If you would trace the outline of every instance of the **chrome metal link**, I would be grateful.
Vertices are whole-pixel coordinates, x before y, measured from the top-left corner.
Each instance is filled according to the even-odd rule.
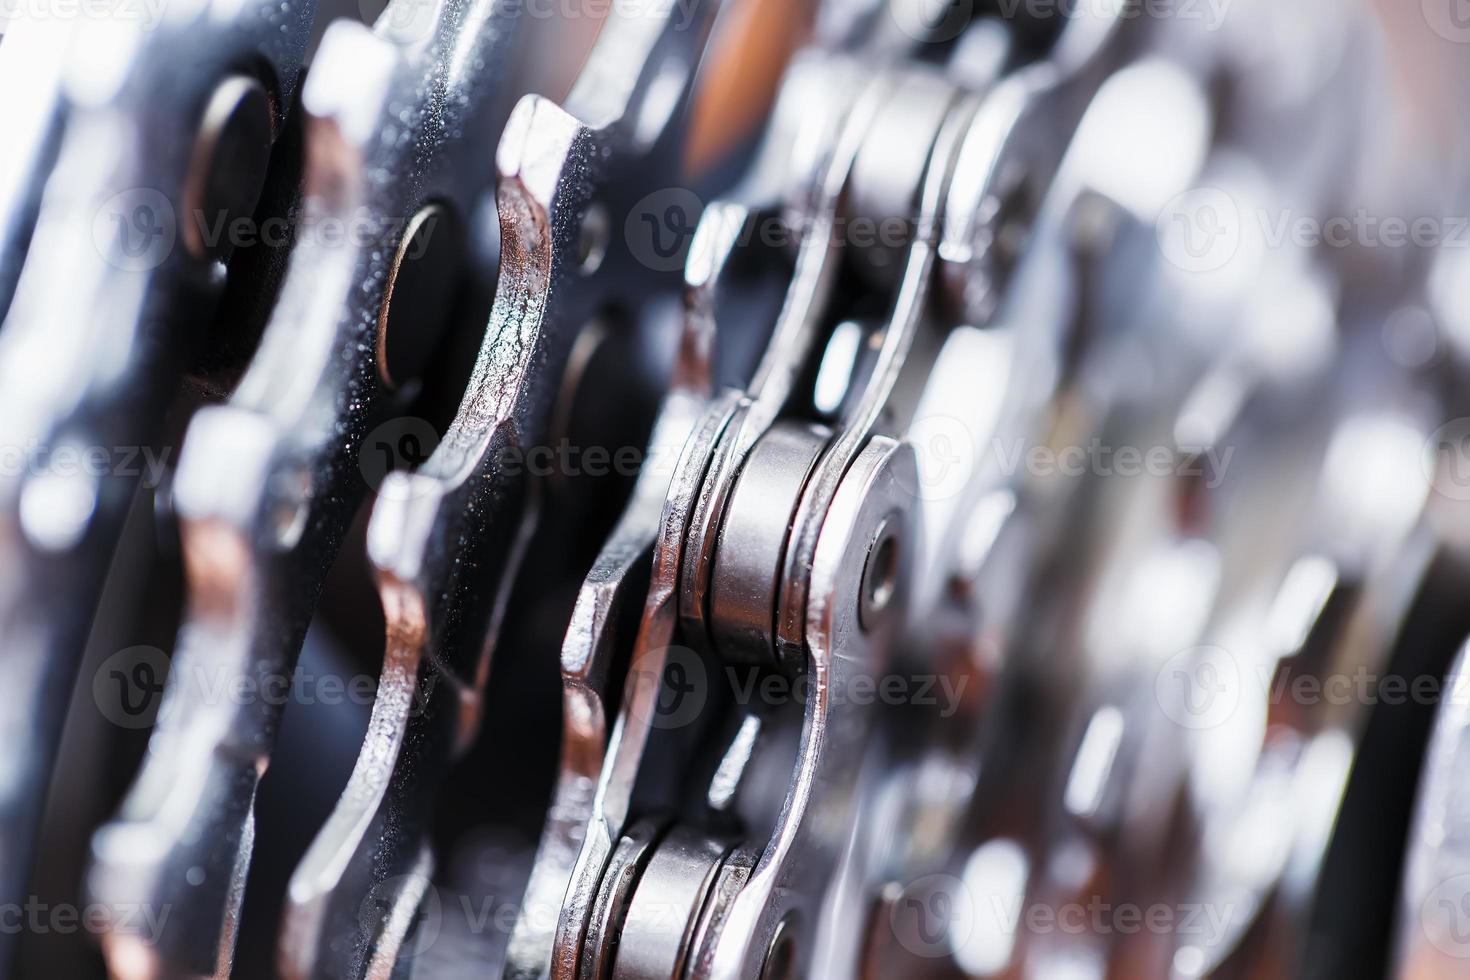
[[[148,9],[36,1],[0,11],[0,629],[0,974],[542,980],[1451,975],[1469,954],[1462,761],[1467,556],[1466,265],[1453,244],[1464,139],[1441,100],[1463,83],[1463,23],[1432,0],[1400,13],[1383,4],[844,0],[390,1],[323,8],[307,0],[180,0]],[[125,450],[158,452],[156,473],[86,463]]]

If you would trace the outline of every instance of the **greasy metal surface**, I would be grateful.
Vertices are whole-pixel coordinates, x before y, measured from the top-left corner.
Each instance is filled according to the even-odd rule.
[[[833,141],[817,168],[810,224],[800,242],[793,279],[764,356],[755,372],[737,416],[717,446],[689,521],[681,575],[679,610],[688,642],[701,647],[712,643],[708,621],[711,563],[723,512],[735,476],[745,456],[792,396],[798,373],[817,343],[821,316],[834,285],[841,256],[840,238],[836,227],[839,203],[867,130],[867,124],[887,96],[892,80],[881,75],[863,85],[851,105],[826,122],[823,134],[833,133]]]
[[[758,441],[747,456],[732,490],[713,559],[710,606],[714,640],[721,650],[758,664],[773,659],[774,615],[787,536],[810,473],[826,447],[829,433],[820,427],[777,423]]]
[[[837,485],[885,412],[891,412],[891,395],[918,333],[925,325],[936,258],[936,236],[955,168],[960,135],[968,130],[974,110],[973,103],[956,108],[934,131],[928,166],[912,177],[919,179],[916,233],[905,259],[892,314],[882,334],[882,345],[862,393],[847,416],[840,420],[833,443],[817,462],[793,518],[790,542],[783,552],[773,641],[778,661],[789,670],[798,670],[804,653],[807,590],[816,541]],[[904,412],[892,421],[902,426]]]
[[[853,463],[828,512],[811,569],[811,603],[807,630],[810,682],[797,765],[774,833],[747,881],[709,937],[708,953],[701,953],[702,975],[724,978],[757,976],[782,920],[818,922],[832,871],[846,846],[850,822],[829,820],[828,814],[853,797],[871,720],[868,713],[841,700],[856,678],[883,673],[889,641],[903,610],[910,570],[900,566],[896,579],[898,584],[885,621],[875,629],[859,626],[859,595],[868,556],[886,525],[902,543],[915,533],[912,498],[905,489],[916,476],[911,448],[876,436]],[[793,952],[797,975],[810,968],[814,942],[803,935]]]
[[[561,766],[535,862],[508,949],[506,976],[541,977],[550,971],[557,922],[591,810],[608,743],[607,726],[618,620],[641,611],[643,596],[632,585],[653,560],[653,550],[665,523],[665,502],[671,498],[671,483],[682,466],[646,466],[640,473],[628,505],[581,588],[562,649],[563,714]],[[715,416],[716,431],[706,430],[711,395],[711,359],[716,325],[712,299],[729,252],[718,243],[699,240],[692,246],[691,266],[686,277],[686,311],[671,387],[654,426],[647,459],[657,461],[701,453],[717,434],[724,416]]]
[[[292,102],[314,4],[269,2],[170,5],[151,32],[111,20],[80,25],[58,79],[60,124],[35,129],[40,148],[55,140],[56,165],[37,206],[34,236],[0,335],[3,444],[22,449],[31,462],[0,479],[0,533],[11,553],[0,582],[0,621],[8,646],[0,674],[10,697],[2,720],[8,765],[17,775],[0,792],[0,890],[9,895],[22,890],[64,710],[111,552],[141,474],[115,464],[119,455],[158,441],[163,415],[197,336],[197,318],[211,314],[225,271],[174,246],[189,215],[185,190],[193,175],[195,135],[216,89],[241,72],[262,73],[279,116]],[[56,472],[54,451],[64,445],[102,453],[113,466]],[[202,969],[212,970],[220,944],[211,937]],[[6,43],[7,60],[24,33]],[[42,77],[38,99],[53,95]],[[104,54],[109,71],[94,71]],[[32,189],[19,194],[22,211]]]
[[[0,911],[81,900],[106,913],[59,972],[105,967],[116,977],[214,977],[269,969],[287,977],[900,977],[1449,974],[1469,955],[1461,796],[1466,573],[1464,261],[1446,243],[1400,249],[1295,240],[1365,199],[1397,214],[1453,212],[1461,197],[1392,160],[1412,131],[1375,111],[1426,71],[1430,47],[1403,45],[1397,76],[1377,62],[1387,35],[1351,2],[1244,0],[1205,29],[1136,1],[1060,11],[920,0],[658,1],[558,13],[505,0],[392,0],[373,30],[337,21],[296,95],[312,4],[187,0],[147,10],[157,24],[83,15],[0,24],[0,374],[0,680],[10,696],[0,724]],[[162,693],[162,649],[131,674],[100,664],[142,620],[174,657],[159,721],[135,721],[128,696]],[[292,685],[321,664],[379,674],[361,703],[304,709]],[[1203,914],[1169,928],[1039,928],[1032,915],[1113,912]],[[69,940],[0,922],[0,976],[30,971]],[[126,464],[189,429],[180,458],[162,457],[142,488]],[[268,214],[290,214],[284,247],[243,240]],[[606,479],[560,452],[616,448]],[[1450,42],[1429,3],[1408,18]],[[566,98],[516,97],[553,77]],[[122,808],[86,846],[143,759]],[[145,583],[137,542],[158,532]],[[188,576],[182,629],[172,578]],[[117,466],[66,468],[90,451]]]
[[[1447,679],[1446,695],[1437,717],[1422,776],[1400,899],[1400,918],[1396,970],[1400,977],[1451,976],[1460,970],[1466,939],[1458,921],[1470,875],[1465,836],[1470,829],[1463,787],[1467,742],[1470,738],[1470,695],[1466,688],[1465,654],[1462,650]]]
[[[588,214],[621,212],[620,201],[637,200],[675,174],[688,91],[715,5],[706,4],[692,25],[674,11],[649,8],[612,14],[565,109],[537,96],[526,97],[513,111],[497,153],[501,231],[501,274],[483,345],[458,415],[432,456],[413,473],[389,475],[374,508],[367,536],[388,623],[388,650],[372,723],[347,790],[293,876],[283,960],[296,975],[362,976],[381,962],[377,937],[360,938],[358,913],[374,888],[411,869],[447,767],[474,737],[503,605],[523,546],[536,522],[535,485],[523,470],[506,462],[549,439],[548,417],[579,329],[618,302],[633,311],[658,295],[660,279],[639,275],[625,238],[609,238],[597,267],[590,269],[582,238]],[[676,99],[652,129],[645,109],[673,65],[680,80]],[[685,354],[691,397],[700,385],[699,353]],[[688,342],[697,351],[709,342],[697,332]],[[673,289],[679,280],[665,276],[662,288]]]
[[[782,573],[805,577],[813,567],[811,556],[793,558],[786,539],[790,527],[823,528],[831,501],[823,498],[792,515],[780,510],[801,500],[807,468],[820,456],[838,480],[846,472],[854,450],[869,438],[925,312],[939,223],[955,156],[975,108],[951,113],[936,134],[926,134],[938,147],[922,191],[915,185],[919,231],[896,303],[895,326],[886,331],[878,365],[870,375],[851,432],[840,431],[842,453],[823,454],[824,436],[811,443],[806,463],[781,462],[762,468],[760,447],[779,435],[768,428],[789,399],[799,367],[819,332],[838,257],[830,225],[855,160],[860,160],[865,136],[898,85],[887,79],[870,86],[840,130],[818,185],[817,221],[803,241],[793,284],[766,356],[733,424],[714,451],[684,548],[684,600],[680,604],[686,633],[698,639],[706,632],[724,656],[770,663],[777,595]],[[788,911],[813,923],[844,845],[830,840],[826,848],[804,846],[806,899],[791,900],[803,910],[772,906],[774,918],[739,918],[743,902],[747,910],[771,899],[769,876],[783,877],[781,849],[805,834],[803,800],[794,806],[788,798],[762,867],[731,902],[730,919],[710,920],[698,925],[704,948],[694,954],[704,968],[747,976],[758,969]],[[828,718],[819,706],[804,726],[794,793],[811,793],[803,775],[829,763],[823,740]],[[807,664],[808,637],[802,634],[783,651],[785,670],[820,678],[822,667]],[[830,722],[842,727],[852,751],[861,751],[864,714],[850,708],[837,712]],[[829,602],[847,602],[856,621],[870,555],[863,553],[849,594]],[[845,791],[820,786],[817,807],[837,806]],[[886,514],[872,534],[889,533],[910,518]],[[658,697],[659,682],[642,684],[643,716]],[[792,938],[799,963],[811,957],[811,943]],[[862,659],[851,652],[852,637],[844,633],[840,662]],[[881,641],[884,616],[875,616],[872,640]],[[894,590],[907,591],[901,572],[895,571]],[[683,957],[665,948],[655,955]]]
[[[9,152],[0,173],[0,323],[6,315],[22,268],[39,207],[45,174],[54,162],[67,103],[62,90],[62,79],[74,29],[73,25],[40,19],[21,19],[9,25],[6,43],[0,47],[0,89],[12,93],[26,90],[27,97],[0,100],[0,129],[9,135]]]
[[[290,676],[325,577],[366,489],[359,455],[384,451],[363,442],[390,405],[377,373],[377,326],[388,276],[404,226],[426,201],[441,202],[466,217],[492,185],[486,165],[504,101],[513,20],[495,0],[425,8],[404,0],[414,13],[431,18],[418,38],[394,36],[403,18],[390,6],[375,32],[346,21],[331,25],[319,51],[303,97],[306,120],[305,198],[296,244],[276,311],[244,378],[228,404],[202,410],[193,421],[180,457],[176,496],[190,585],[188,613],[174,654],[174,676],[269,684]],[[271,698],[239,706],[214,703],[200,687],[175,684],[143,770],[115,823],[101,830],[94,844],[93,894],[106,901],[166,903],[181,909],[155,946],[161,970],[202,972],[219,957],[225,959],[242,895],[234,882],[248,863],[255,791],[269,761],[283,705]],[[335,222],[357,233],[327,234]],[[387,452],[403,452],[390,434]]]
[[[630,816],[636,779],[656,729],[660,689],[678,624],[680,576],[689,522],[714,451],[740,407],[741,395],[730,390],[715,398],[697,422],[679,451],[659,518],[650,584],[639,615],[639,623],[621,703],[605,748],[599,737],[579,743],[595,752],[586,758],[585,776],[596,780],[583,807],[566,812],[562,842],[542,851],[542,862],[572,862],[557,869],[545,863],[546,875],[568,876],[557,917],[551,975],[570,978],[594,968],[587,957],[605,956],[607,940],[595,940],[596,910],[607,905],[609,890],[619,880],[608,869]],[[686,330],[702,331],[722,317],[721,305],[737,247],[749,241],[747,234],[768,219],[765,212],[740,204],[716,202],[706,210],[695,236],[686,273]],[[585,696],[587,689],[568,687]]]
[[[653,980],[684,975],[690,965],[695,925],[719,874],[728,846],[683,827],[674,827],[659,842],[641,872],[623,918],[611,980]]]

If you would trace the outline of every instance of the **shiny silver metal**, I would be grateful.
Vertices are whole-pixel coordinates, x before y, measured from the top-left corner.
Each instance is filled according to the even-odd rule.
[[[79,653],[118,645],[111,608],[145,592],[150,632],[177,636],[164,703],[131,792],[95,835],[85,885],[107,970],[118,977],[218,977],[273,964],[284,977],[722,978],[1261,975],[1455,972],[1470,889],[1456,834],[1466,581],[1465,269],[1451,249],[1296,241],[1367,202],[1397,217],[1464,207],[1392,153],[1414,128],[1379,116],[1382,47],[1427,77],[1459,29],[1428,2],[1394,32],[1369,27],[1363,3],[1245,1],[1164,12],[1142,1],[1042,5],[908,0],[637,0],[560,10],[508,0],[391,0],[374,28],[332,23],[297,94],[313,5],[182,0],[146,26],[83,16],[0,25],[0,599],[2,733],[0,911],[57,898],[83,872],[80,846],[123,781],[47,788],[64,711],[72,704],[61,769],[100,773],[106,673],[75,683]],[[164,419],[189,433],[157,496],[158,564],[182,563],[187,604],[180,629],[166,567],[132,587],[137,478],[63,466],[75,454],[167,440]],[[298,662],[379,674],[360,712],[293,702]],[[0,977],[47,959],[58,934],[14,936],[0,920]],[[291,214],[279,249],[241,241],[234,216]],[[619,453],[605,481],[558,454],[583,439]],[[349,590],[371,578],[387,631],[364,630]],[[1178,928],[1127,928],[1108,911],[1203,915]],[[126,768],[144,751],[140,733],[106,748]],[[1081,929],[1036,927],[1077,911],[1104,916]],[[149,934],[120,913],[166,910]]]
[[[1408,842],[1396,933],[1395,976],[1403,977],[1454,975],[1463,959],[1465,936],[1459,927],[1464,891],[1470,880],[1464,837],[1470,825],[1464,812],[1463,781],[1470,701],[1466,689],[1465,655],[1462,649],[1445,681],[1444,695],[1424,762],[1412,833]]]
[[[616,955],[610,975],[615,980],[648,980],[685,975],[693,966],[693,943],[700,916],[717,881],[729,846],[684,827],[673,827],[659,841],[642,869],[619,924]]]
[[[884,437],[874,437],[855,460],[833,500],[813,559],[806,643],[811,681],[795,775],[783,801],[777,827],[768,842],[751,844],[762,853],[746,881],[717,921],[710,924],[697,955],[697,975],[732,978],[759,975],[769,953],[779,948],[795,977],[809,971],[817,943],[810,929],[822,920],[824,904],[850,837],[853,819],[831,819],[855,794],[871,719],[839,700],[859,676],[882,674],[907,590],[909,553],[901,544],[915,535],[912,499],[905,488],[916,476],[911,449]],[[880,624],[861,626],[861,592],[870,555],[891,534],[899,543],[895,593]],[[779,932],[801,928],[778,947]],[[855,944],[860,936],[850,931],[849,940]]]
[[[9,309],[33,232],[46,172],[54,163],[67,102],[62,85],[75,25],[39,19],[23,19],[11,25],[6,34],[8,41],[0,52],[0,87],[11,93],[26,93],[24,97],[10,97],[0,104],[0,128],[10,136],[10,151],[0,172],[0,323]]]
[[[641,275],[626,240],[605,234],[593,249],[586,246],[587,222],[665,185],[675,174],[688,94],[717,4],[701,5],[693,22],[668,5],[613,12],[565,108],[529,95],[513,111],[497,152],[501,263],[495,302],[475,369],[455,420],[431,457],[413,472],[390,474],[381,489],[368,529],[368,553],[375,567],[388,630],[384,669],[366,742],[339,804],[293,875],[281,955],[284,970],[298,976],[373,976],[393,968],[403,937],[363,931],[360,910],[383,883],[421,867],[430,816],[449,766],[475,736],[498,629],[522,552],[537,522],[536,482],[515,459],[551,436],[550,414],[580,330],[617,304],[635,312],[659,295],[660,279]],[[685,340],[680,387],[665,422],[680,430],[706,380],[709,335],[697,329]],[[412,921],[412,905],[382,922]]]
[[[799,370],[811,355],[819,329],[818,319],[831,294],[841,253],[837,224],[839,201],[849,181],[852,167],[866,134],[867,124],[884,101],[893,81],[882,74],[861,87],[849,108],[832,124],[830,148],[821,155],[812,202],[806,206],[811,222],[800,242],[792,283],[768,345],[736,414],[710,460],[689,524],[681,574],[679,611],[689,643],[707,647],[712,643],[708,614],[711,567],[720,521],[738,469],[764,430],[774,421],[793,394]],[[851,79],[852,66],[836,66],[837,79]]]
[[[769,656],[787,536],[809,478],[832,433],[820,426],[776,423],[753,447],[734,483],[712,562],[710,608],[716,647],[729,655],[759,661]]]
[[[496,2],[428,6],[405,0],[386,9],[375,31],[343,21],[328,29],[302,99],[306,117],[305,198],[298,235],[277,308],[244,378],[228,404],[203,409],[190,424],[174,492],[190,589],[187,620],[180,631],[170,688],[145,766],[116,820],[95,839],[91,891],[100,901],[164,904],[180,909],[151,954],[161,972],[211,973],[210,962],[227,963],[251,852],[255,790],[269,761],[284,706],[277,698],[221,704],[215,684],[288,682],[329,568],[367,487],[364,454],[402,453],[399,443],[369,445],[370,430],[388,417],[393,400],[378,363],[402,249],[426,208],[453,212],[428,234],[445,242],[464,235],[474,212],[494,187],[486,164],[513,88],[508,61],[517,23],[514,13]],[[448,327],[424,317],[412,329],[439,335]],[[406,13],[426,19],[411,33]],[[476,274],[494,275],[481,259]]]
[[[632,584],[653,560],[653,551],[666,525],[666,501],[676,501],[670,484],[687,465],[682,461],[706,450],[726,416],[708,413],[712,392],[711,364],[716,328],[714,300],[733,242],[726,235],[744,225],[729,214],[701,222],[686,274],[684,325],[670,389],[653,429],[647,459],[654,463],[641,471],[627,507],[582,586],[562,648],[563,716],[561,767],[529,882],[509,945],[505,975],[515,978],[549,975],[558,920],[574,869],[608,748],[607,718],[617,678],[612,677],[617,625],[622,617],[639,615],[644,597]]]
[[[294,98],[315,4],[268,2],[170,5],[151,29],[116,20],[36,27],[38,31],[71,31],[63,50],[48,44],[23,54],[12,49],[30,35],[24,28],[6,43],[6,59],[55,56],[54,74],[38,76],[23,174],[7,190],[1,281],[13,272],[29,209],[34,209],[34,228],[0,337],[4,445],[19,448],[26,462],[0,480],[0,536],[8,542],[0,614],[9,643],[0,673],[11,696],[3,715],[7,767],[17,773],[0,794],[0,890],[12,895],[23,891],[65,709],[116,540],[142,474],[116,465],[120,453],[152,445],[162,437],[163,416],[226,279],[226,267],[184,247],[194,189],[225,181],[235,190],[219,203],[237,210],[253,208],[272,140],[279,135]],[[198,969],[213,973],[228,936],[204,936]],[[99,467],[57,467],[67,452],[89,452],[109,462]],[[36,183],[51,153],[55,159],[43,192]],[[216,158],[214,146],[231,146],[239,155]]]

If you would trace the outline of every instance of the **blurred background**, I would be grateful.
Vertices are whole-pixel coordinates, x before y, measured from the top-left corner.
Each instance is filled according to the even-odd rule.
[[[1470,976],[1470,723],[1451,697],[1470,615],[1470,193],[1463,95],[1470,90],[1470,2],[1457,0],[1161,0],[1140,5],[1151,29],[1142,50],[1098,92],[1067,154],[1038,248],[1023,261],[1000,328],[976,333],[934,382],[938,405],[947,385],[971,403],[933,416],[963,418],[971,489],[926,509],[927,560],[916,588],[937,609],[964,608],[958,627],[940,615],[915,627],[912,644],[943,651],[975,686],[954,746],[896,766],[892,792],[907,797],[890,829],[933,870],[883,898],[885,930],[866,976]],[[94,679],[121,650],[173,650],[185,593],[169,475],[134,498],[90,634],[34,856],[31,893],[45,905],[78,904],[93,831],[115,813],[148,747],[149,721],[124,726],[95,709]],[[557,765],[560,679],[548,656],[495,676],[477,743],[458,763],[433,830],[443,892],[476,899],[447,907],[436,943],[414,962],[418,976],[466,977],[494,958],[507,929],[459,919],[451,909],[513,909],[535,849]],[[292,702],[257,800],[256,840],[235,959],[235,976],[272,977],[286,882],[345,785],[368,725],[369,704]],[[790,52],[878,6],[878,0],[747,0],[721,21],[701,81],[684,159],[691,186],[729,186],[763,135]],[[366,554],[364,511],[329,577],[298,667],[305,677],[378,675],[385,629]],[[159,444],[176,447],[193,412],[233,389],[271,310],[227,285],[215,357],[193,367]],[[533,17],[515,53],[525,90],[564,99],[598,36],[598,17]],[[106,976],[96,936],[51,930],[21,936],[19,976]],[[577,580],[517,591],[505,642],[527,648],[559,642]],[[380,0],[322,0],[309,52],[337,17],[373,24]],[[987,346],[1005,331],[1045,333],[1045,369]],[[0,0],[0,53],[15,42],[6,27],[45,0]],[[1024,924],[1036,909],[1078,909],[1077,926]],[[427,398],[412,413],[443,424],[458,401]],[[1118,909],[1160,914],[1160,928],[1120,925]],[[921,916],[943,908],[944,939],[928,937]],[[584,484],[575,492],[618,499],[628,486]],[[23,98],[24,76],[3,78],[0,100]],[[1166,473],[1149,470],[1147,451],[1167,450]],[[989,387],[996,405],[974,406],[974,390]],[[1140,450],[1132,472],[1119,447]]]

